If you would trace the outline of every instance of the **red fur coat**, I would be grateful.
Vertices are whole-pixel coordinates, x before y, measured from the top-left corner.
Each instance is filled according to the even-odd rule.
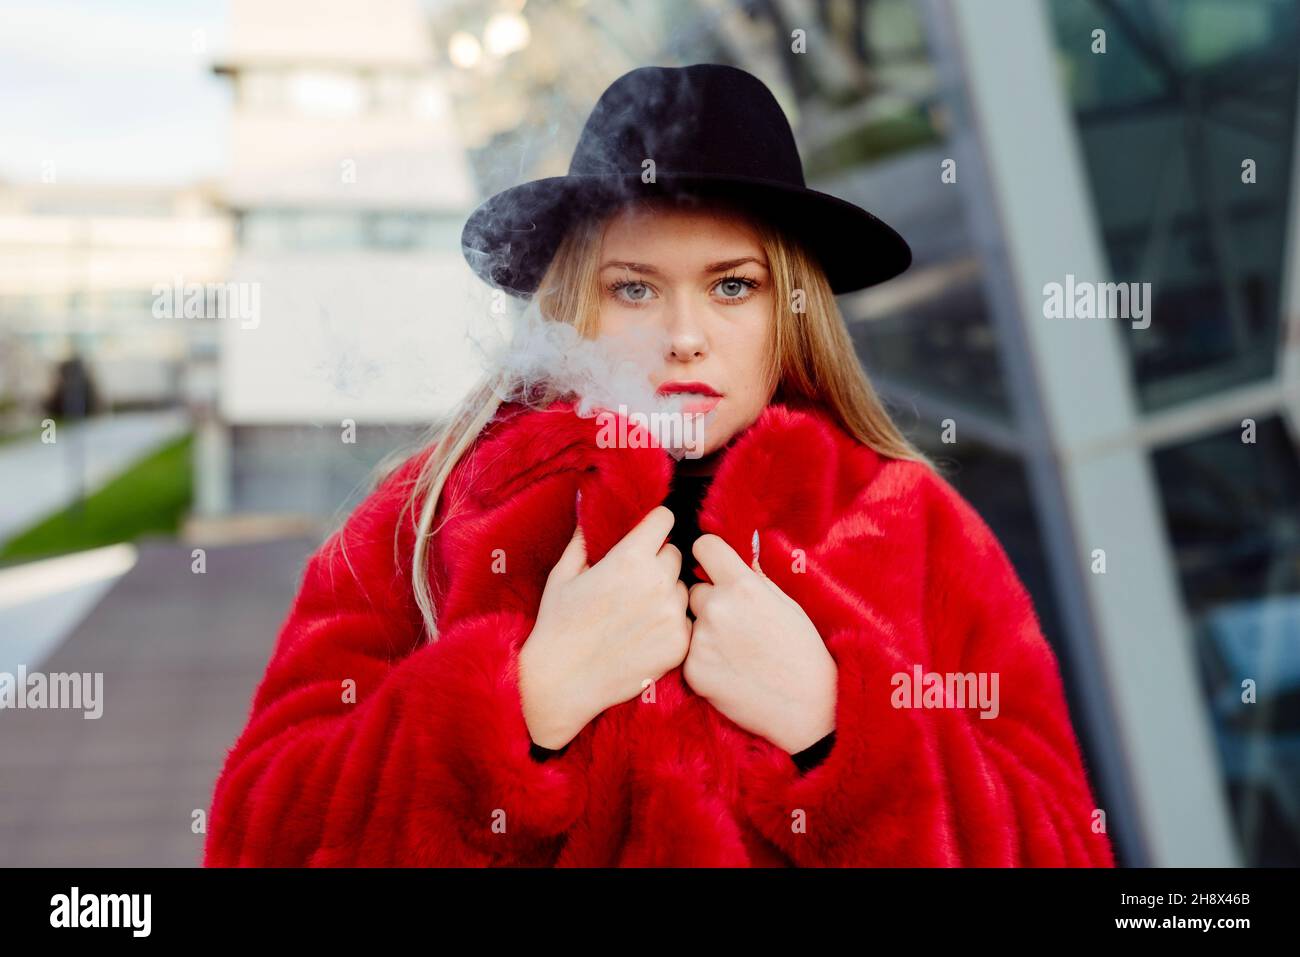
[[[592,565],[667,494],[673,462],[662,449],[601,448],[599,424],[560,402],[543,411],[506,406],[452,473],[436,519],[455,509],[431,542],[430,573],[439,626],[438,641],[424,644],[408,571],[416,519],[400,512],[426,449],[390,475],[310,559],[243,732],[228,754],[212,800],[205,865],[916,866],[1114,866],[1067,712],[1057,666],[1023,586],[987,525],[947,482],[921,464],[881,457],[846,434],[817,409],[772,405],[727,449],[700,512],[701,530],[718,534],[748,560],[754,529],[759,531],[764,571],[809,614],[837,664],[836,739],[825,761],[803,773],[782,749],[734,724],[683,683],[680,666],[658,681],[653,703],[634,698],[595,717],[559,756],[534,760],[517,690],[517,650],[530,632],[545,580],[575,528],[575,495]],[[896,690],[896,675],[911,675],[920,672],[998,674],[999,713],[983,719],[976,707],[928,707]]]

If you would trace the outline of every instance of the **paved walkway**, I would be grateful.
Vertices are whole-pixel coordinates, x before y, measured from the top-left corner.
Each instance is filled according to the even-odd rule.
[[[302,539],[207,548],[207,574],[192,574],[189,546],[160,541],[140,543],[136,562],[62,644],[37,669],[45,673],[102,673],[103,717],[87,720],[81,710],[0,710],[0,866],[192,866],[200,864],[204,835],[191,833],[192,813],[209,809],[212,789],[225,755],[244,726],[251,702],[315,541]]]
[[[160,445],[184,433],[190,426],[186,410],[170,410],[123,413],[97,417],[86,422],[58,425],[55,443],[42,443],[39,437],[0,444],[0,543],[99,488]]]
[[[138,550],[133,544],[122,543],[0,569],[0,672],[14,674],[20,665],[32,671],[40,668],[44,661],[137,560]]]

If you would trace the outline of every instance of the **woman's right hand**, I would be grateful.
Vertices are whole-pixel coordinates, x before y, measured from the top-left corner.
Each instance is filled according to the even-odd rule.
[[[689,649],[691,628],[687,615],[689,590],[679,579],[682,557],[680,550],[665,541],[675,519],[671,510],[661,504],[651,511],[595,565],[589,567],[580,526],[547,578],[534,628],[519,651],[519,679],[524,718],[535,744],[557,750],[573,739],[590,720],[608,708],[639,695],[648,679],[655,680],[683,662]]]

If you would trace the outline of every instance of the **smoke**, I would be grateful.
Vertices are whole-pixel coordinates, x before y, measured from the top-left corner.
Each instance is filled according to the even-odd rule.
[[[531,302],[513,319],[506,334],[497,340],[476,339],[491,379],[510,383],[508,399],[531,395],[544,384],[575,398],[577,415],[589,418],[615,412],[647,430],[657,444],[675,458],[698,457],[703,444],[702,438],[714,414],[686,413],[683,408],[689,397],[681,395],[657,395],[651,379],[660,372],[671,339],[663,330],[636,326],[592,339],[584,338],[573,325],[545,319],[535,302]]]

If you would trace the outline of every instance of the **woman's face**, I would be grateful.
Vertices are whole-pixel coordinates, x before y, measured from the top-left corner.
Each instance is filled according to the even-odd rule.
[[[769,346],[774,310],[770,276],[758,235],[743,217],[718,209],[634,205],[622,208],[607,224],[600,253],[600,300],[598,336],[619,335],[634,329],[649,329],[662,335],[662,354],[656,357],[650,383],[659,393],[686,392],[685,413],[713,412],[703,422],[703,441],[695,454],[712,453],[754,422],[771,398],[776,384],[764,381],[764,362]]]

